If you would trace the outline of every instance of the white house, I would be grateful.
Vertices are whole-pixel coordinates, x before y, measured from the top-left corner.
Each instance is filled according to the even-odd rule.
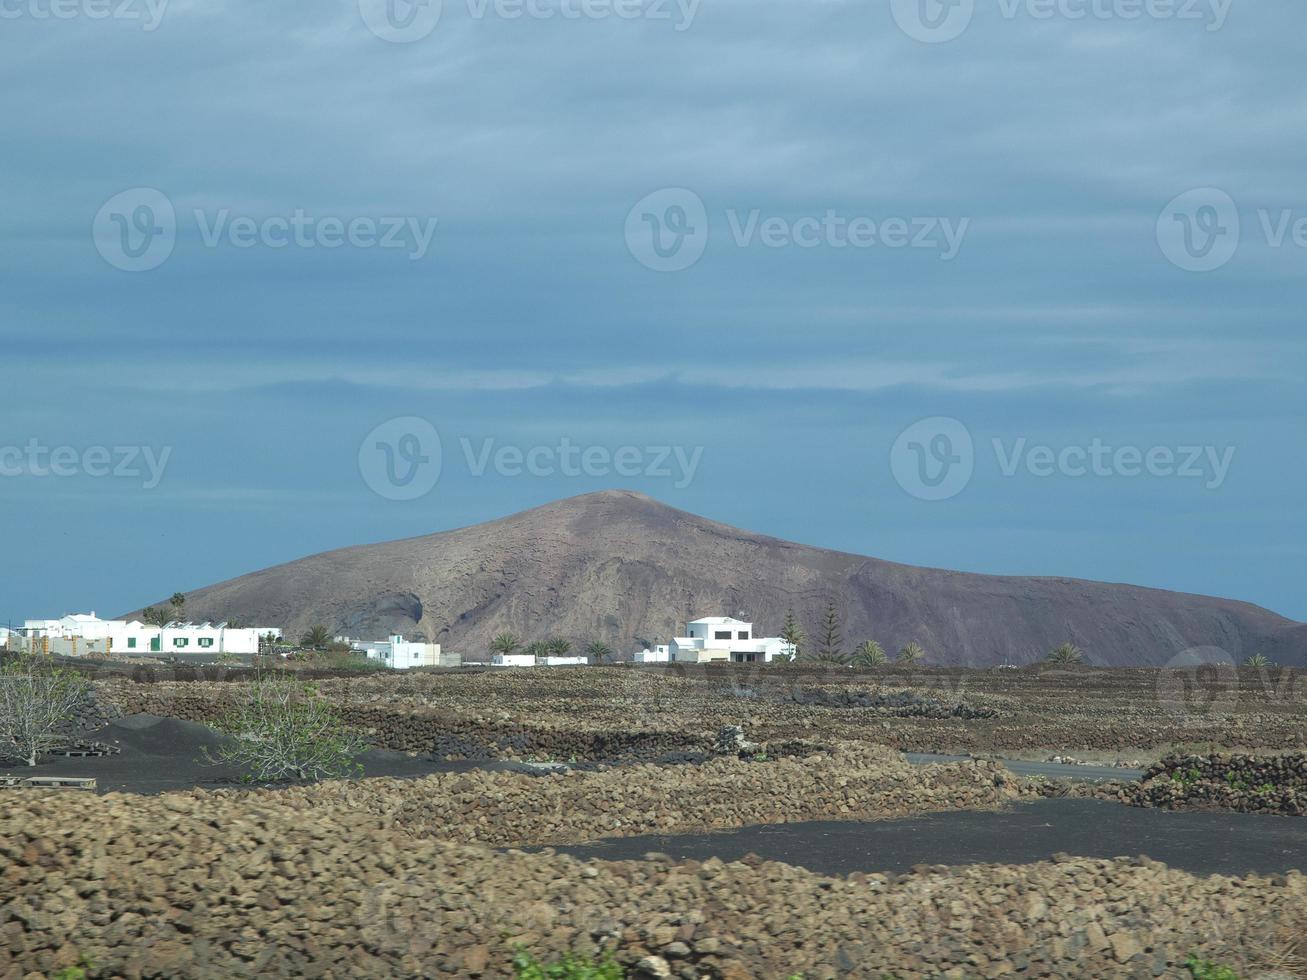
[[[495,654],[492,659],[491,666],[508,667],[531,667],[536,665],[536,659],[534,655],[528,654]]]
[[[492,656],[491,666],[503,667],[566,666],[579,666],[589,664],[589,659],[584,656],[546,656],[538,659],[532,654],[496,654]]]
[[[356,641],[351,644],[354,649],[364,653],[371,660],[375,660],[392,669],[406,669],[431,666],[458,666],[447,657],[442,657],[441,644],[409,641],[399,634],[392,634],[386,641]]]
[[[636,662],[648,663],[671,662],[705,663],[714,662],[770,662],[779,657],[793,656],[794,646],[779,637],[755,637],[752,623],[728,617],[706,617],[687,623],[687,636],[674,638],[670,644],[640,651],[635,654]]]
[[[633,661],[637,663],[666,663],[671,661],[671,650],[669,645],[657,645],[634,653]]]
[[[72,614],[57,620],[26,620],[22,632],[26,638],[26,646],[33,651],[77,656],[89,654],[150,655],[238,654],[251,655],[259,653],[259,638],[270,633],[279,637],[282,630],[268,627],[242,628],[232,627],[225,623],[189,623],[173,622],[161,627],[148,625],[138,621],[101,620],[92,612],[88,614]]]

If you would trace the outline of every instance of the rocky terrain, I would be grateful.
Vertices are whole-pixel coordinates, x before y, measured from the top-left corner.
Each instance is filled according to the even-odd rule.
[[[1279,877],[1195,877],[1146,860],[1066,859],[1024,866],[922,867],[907,875],[858,874],[830,879],[777,863],[674,862],[653,854],[643,861],[583,862],[553,854],[502,853],[403,831],[373,814],[351,809],[303,808],[295,795],[195,793],[146,798],[110,795],[91,808],[80,795],[31,793],[7,798],[0,822],[0,979],[91,967],[93,975],[126,977],[513,976],[512,958],[522,947],[547,958],[570,952],[611,954],[637,978],[870,978],[1050,976],[1143,977],[1184,975],[1189,956],[1218,960],[1254,972],[1291,963],[1307,922],[1307,880],[1297,873]]]
[[[931,663],[973,665],[1031,662],[1067,640],[1084,648],[1093,662],[1106,665],[1165,664],[1187,648],[1219,648],[1235,662],[1262,651],[1283,663],[1307,664],[1307,634],[1300,625],[1246,602],[1062,578],[987,576],[911,566],[788,542],[717,523],[630,492],[610,491],[576,497],[476,526],[405,540],[330,551],[188,592],[186,613],[193,618],[283,625],[291,637],[318,623],[337,633],[374,638],[395,631],[426,638],[473,658],[486,656],[492,636],[507,629],[529,641],[559,634],[579,648],[592,639],[604,640],[625,657],[642,642],[664,642],[683,631],[685,621],[705,615],[731,614],[754,620],[760,635],[776,635],[790,607],[812,635],[830,598],[843,607],[845,636],[854,642],[874,637],[892,652],[912,641],[923,645]]]

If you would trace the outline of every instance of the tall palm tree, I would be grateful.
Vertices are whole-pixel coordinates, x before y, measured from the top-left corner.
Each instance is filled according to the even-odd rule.
[[[600,640],[595,640],[589,644],[586,651],[595,665],[602,664],[605,659],[612,655],[611,646]]]
[[[1068,642],[1060,645],[1051,651],[1046,658],[1049,663],[1060,665],[1073,665],[1083,663],[1083,651],[1074,644]]]
[[[303,634],[300,640],[300,646],[308,649],[319,650],[325,649],[331,641],[330,631],[323,625],[314,625]]]
[[[924,649],[918,644],[914,642],[910,642],[900,650],[896,657],[896,663],[910,666],[919,663],[924,659],[925,653]]]
[[[511,632],[506,631],[498,634],[494,637],[490,645],[491,651],[498,654],[505,655],[511,655],[521,646],[520,641],[518,637]]]
[[[861,644],[854,652],[853,664],[858,667],[878,667],[886,664],[888,659],[881,645],[874,640],[868,639]]]
[[[546,643],[541,641],[534,641],[527,645],[524,651],[525,654],[532,656],[538,660],[549,655],[548,647]]]
[[[548,655],[559,657],[565,656],[571,651],[571,642],[560,637],[554,637],[546,641],[545,646]]]

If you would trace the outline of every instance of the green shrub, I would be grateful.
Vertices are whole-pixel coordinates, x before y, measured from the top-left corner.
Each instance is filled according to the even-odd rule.
[[[546,965],[524,950],[519,950],[512,962],[517,980],[625,980],[626,972],[609,954],[596,964],[591,958],[573,955],[565,956],[562,960]]]
[[[1186,961],[1185,965],[1194,980],[1239,980],[1238,974],[1231,968],[1213,961],[1200,958],[1196,955],[1191,955]]]
[[[204,750],[209,761],[237,765],[246,771],[249,780],[272,781],[288,779],[307,780],[344,777],[361,771],[356,759],[367,747],[361,736],[345,725],[337,710],[312,684],[300,684],[289,678],[270,675],[251,683],[239,705],[214,725],[232,740],[212,752]]]

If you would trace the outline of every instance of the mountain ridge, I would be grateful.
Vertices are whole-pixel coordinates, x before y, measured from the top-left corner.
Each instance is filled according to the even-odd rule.
[[[1032,662],[1060,642],[1076,642],[1094,663],[1113,665],[1162,664],[1191,647],[1218,647],[1235,659],[1270,651],[1282,663],[1307,663],[1307,627],[1248,602],[1057,576],[1002,576],[915,566],[787,541],[681,511],[630,490],[608,490],[571,497],[482,523],[393,541],[343,547],[286,562],[193,591],[187,597],[187,616],[285,626],[289,636],[317,623],[355,637],[374,638],[392,630],[442,643],[472,659],[484,655],[494,634],[508,629],[528,641],[558,634],[578,645],[601,638],[623,657],[642,642],[665,641],[697,616],[744,613],[762,634],[774,635],[790,607],[811,636],[830,597],[842,607],[846,648],[872,637],[892,651],[911,641],[926,647],[929,662],[974,665]]]

